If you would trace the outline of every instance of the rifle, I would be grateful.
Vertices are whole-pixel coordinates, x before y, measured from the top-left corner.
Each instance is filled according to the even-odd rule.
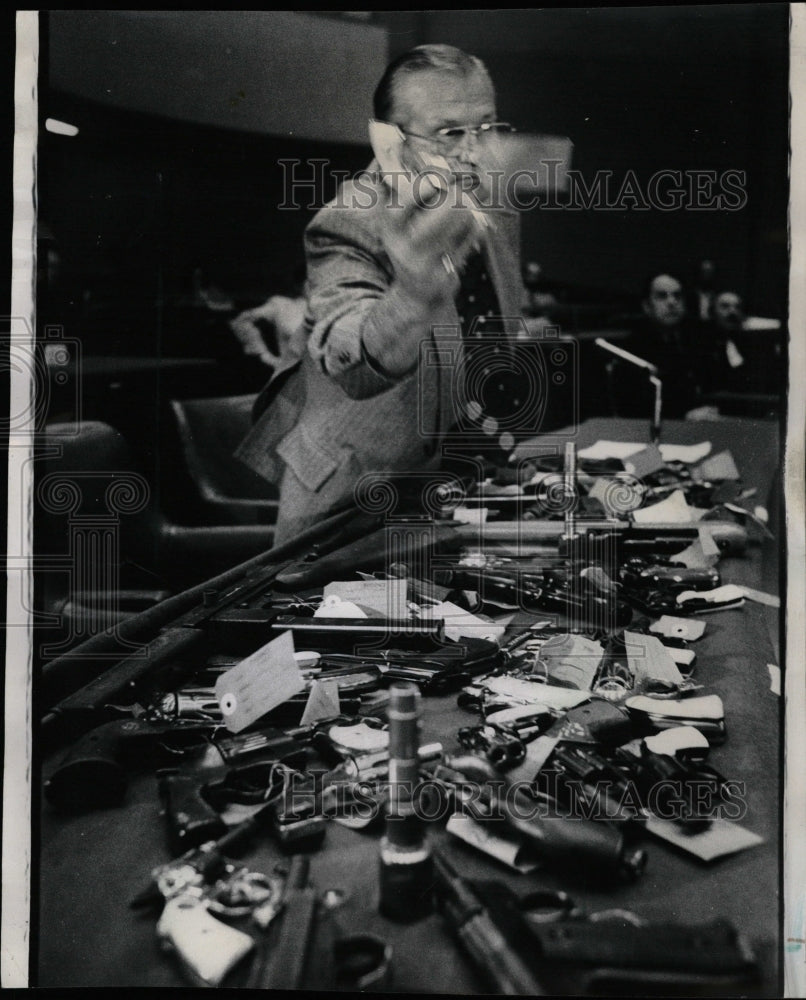
[[[437,557],[441,552],[479,543],[480,531],[483,539],[549,543],[555,553],[564,536],[564,526],[556,522],[495,522],[481,526],[417,519],[388,524],[378,530],[379,516],[341,512],[301,534],[295,541],[278,547],[121,624],[117,635],[97,636],[50,664],[50,675],[121,648],[119,643],[144,644],[94,679],[52,706],[41,722],[44,738],[77,737],[99,723],[107,706],[139,697],[142,691],[159,683],[163,690],[170,688],[164,678],[184,676],[195,668],[211,634],[219,641],[264,642],[271,638],[271,626],[283,609],[249,608],[249,604],[273,589],[295,591],[320,585],[363,569],[376,569],[400,558],[412,561]],[[592,537],[594,542],[636,553],[662,545],[676,552],[698,537],[697,525],[636,525],[618,521],[576,522],[573,545]],[[725,550],[736,551],[746,542],[746,532],[734,523],[713,521],[708,526]]]
[[[572,558],[595,558],[599,552],[615,553],[617,558],[654,554],[676,554],[698,540],[700,524],[635,523],[613,519],[587,520],[575,519],[573,536],[566,536],[566,523],[555,521],[493,521],[482,524],[468,524],[452,521],[432,521],[420,518],[393,522],[320,558],[314,566],[286,568],[277,574],[276,587],[292,591],[333,581],[347,569],[369,571],[384,567],[385,563],[414,557],[433,558],[436,566],[439,556],[469,546],[482,547],[486,543],[517,543],[526,547],[544,549],[546,554]],[[705,521],[716,544],[724,554],[740,554],[748,542],[746,530],[734,521]]]
[[[102,722],[109,707],[124,702],[129,704],[157,685],[167,691],[197,666],[206,649],[207,627],[216,618],[259,595],[266,593],[284,570],[304,575],[306,565],[315,566],[322,553],[332,550],[378,526],[378,517],[343,510],[301,534],[298,538],[268,551],[123,623],[113,633],[98,634],[50,663],[42,682],[52,682],[61,673],[67,674],[100,659],[113,658],[112,665],[78,690],[73,691],[51,706],[40,723],[43,740],[56,743],[76,738]],[[122,657],[124,649],[135,650]]]

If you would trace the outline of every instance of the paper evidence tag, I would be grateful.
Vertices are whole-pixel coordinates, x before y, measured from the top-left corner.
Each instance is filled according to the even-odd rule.
[[[677,638],[692,641],[698,639],[705,633],[706,623],[702,621],[696,621],[663,614],[659,620],[650,626],[650,631],[659,635],[670,638]]]
[[[701,460],[711,452],[712,446],[711,442],[706,441],[697,444],[689,445],[661,444],[660,449],[662,455],[665,462],[679,461],[685,464],[693,464]]]
[[[698,519],[695,509],[689,506],[684,493],[680,490],[676,490],[663,500],[650,506],[634,511],[632,515],[634,522],[638,524],[656,522],[689,524]]]
[[[700,522],[698,530],[698,538],[682,551],[674,555],[674,561],[681,563],[688,568],[707,568],[713,566],[719,561],[720,551],[706,522]]]
[[[566,711],[589,699],[591,693],[503,675],[488,678],[483,685],[494,694],[530,705],[542,705],[562,711]]]
[[[496,642],[504,633],[507,627],[502,624],[490,622],[478,617],[450,602],[442,602],[429,608],[426,617],[444,620],[444,633],[446,638],[457,641],[463,637],[489,639]]]
[[[737,852],[763,843],[763,838],[741,826],[721,818],[714,819],[706,830],[695,833],[689,833],[682,827],[672,821],[651,816],[646,819],[646,828],[648,832],[664,840],[705,861],[710,861],[722,856]]]
[[[662,468],[664,463],[660,450],[655,445],[651,445],[633,454],[623,461],[624,466],[626,471],[638,479],[651,474]]]
[[[293,634],[287,630],[220,676],[216,682],[215,691],[224,722],[230,732],[239,733],[268,712],[304,689],[305,682],[295,659]]]
[[[668,650],[657,637],[644,635],[625,630],[624,639],[628,664],[637,682],[651,680],[665,681],[675,685],[681,685],[683,678]]]
[[[742,606],[747,595],[746,588],[732,584],[727,584],[709,591],[685,591],[677,594],[675,600],[677,605],[684,611],[689,603],[696,613],[731,609]]]
[[[342,726],[334,725],[328,732],[330,739],[340,748],[354,752],[363,753],[368,753],[388,748],[390,739],[388,730],[381,730],[373,728],[364,723],[359,723],[351,726]]]
[[[461,523],[474,524],[482,524],[486,522],[490,508],[481,507],[477,508],[470,508],[463,506],[454,508],[453,515],[453,519]]]
[[[306,725],[312,724],[322,719],[333,718],[341,714],[338,682],[334,679],[316,679],[312,683],[307,703],[299,724]]]
[[[690,668],[695,660],[695,654],[693,650],[680,648],[671,646],[664,646],[676,666],[681,667]]]
[[[730,451],[723,451],[708,458],[697,467],[695,471],[703,480],[738,481],[741,477]]]
[[[383,580],[367,579],[331,582],[324,588],[323,595],[325,599],[334,595],[344,602],[352,602],[362,608],[376,612],[384,617],[398,620],[405,619],[408,614],[406,599],[407,595],[407,580],[400,578]]]
[[[540,652],[540,661],[545,664],[550,681],[555,684],[579,690],[589,691],[593,685],[594,679],[602,661],[604,650],[601,643],[581,635],[567,634],[550,637],[542,646]]]

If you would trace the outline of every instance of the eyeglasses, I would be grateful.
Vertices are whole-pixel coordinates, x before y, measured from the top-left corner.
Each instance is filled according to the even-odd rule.
[[[442,128],[432,135],[424,135],[400,129],[403,135],[431,142],[443,148],[448,149],[456,148],[469,136],[476,138],[487,138],[509,134],[516,131],[514,127],[508,123],[502,122],[484,122],[477,126],[450,126]]]

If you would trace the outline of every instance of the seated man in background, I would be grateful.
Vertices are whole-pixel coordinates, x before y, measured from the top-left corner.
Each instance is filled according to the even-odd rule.
[[[715,296],[711,323],[708,330],[710,340],[709,351],[711,366],[708,376],[708,391],[741,394],[765,393],[778,395],[782,390],[781,372],[782,364],[782,349],[778,330],[745,331],[746,313],[742,297],[734,290],[724,290]]]
[[[656,366],[663,383],[663,417],[680,418],[691,413],[692,409],[699,406],[704,388],[702,367],[703,337],[701,328],[688,321],[683,285],[679,278],[667,271],[652,275],[645,283],[642,304],[643,317],[634,327],[629,336],[619,342],[619,346]],[[608,359],[606,366],[611,412],[615,415],[627,417],[649,417],[653,408],[654,391],[645,371],[618,359]]]
[[[442,440],[455,421],[455,373],[463,355],[462,335],[475,315],[519,316],[524,299],[519,260],[519,218],[510,212],[480,213],[462,192],[483,183],[480,152],[488,136],[509,128],[497,122],[495,91],[485,66],[475,57],[446,45],[425,45],[397,58],[387,69],[374,94],[374,120],[391,126],[392,144],[381,151],[387,162],[373,161],[367,173],[342,185],[336,198],[317,214],[304,234],[307,270],[306,350],[300,365],[281,366],[257,401],[255,426],[235,454],[267,479],[281,482],[276,542],[286,541],[353,497],[356,485],[366,472],[434,470],[441,465]],[[425,168],[436,182],[417,186]]]
[[[714,365],[714,370],[711,374],[711,388],[716,389],[725,389],[738,388],[744,380],[741,376],[746,373],[745,360],[739,348],[745,315],[742,300],[738,293],[731,291],[723,291],[716,295],[714,300],[712,322]]]

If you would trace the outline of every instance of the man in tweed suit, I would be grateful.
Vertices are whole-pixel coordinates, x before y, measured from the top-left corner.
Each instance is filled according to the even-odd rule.
[[[306,231],[308,349],[302,360],[279,366],[256,403],[256,422],[236,455],[270,481],[280,482],[280,507],[275,539],[281,543],[349,500],[358,481],[368,472],[420,473],[440,467],[443,436],[457,422],[455,372],[464,348],[456,302],[462,268],[471,252],[479,251],[495,293],[500,316],[520,316],[524,295],[519,262],[519,220],[513,211],[485,211],[483,227],[471,200],[461,194],[460,183],[478,171],[477,151],[487,132],[498,129],[494,88],[481,61],[449,46],[420,46],[390,64],[375,93],[374,119],[397,126],[402,141],[397,152],[402,171],[421,176],[424,162],[450,165],[442,192],[425,184],[420,194],[400,186],[374,160],[367,172],[342,186],[337,197],[317,214]]]

